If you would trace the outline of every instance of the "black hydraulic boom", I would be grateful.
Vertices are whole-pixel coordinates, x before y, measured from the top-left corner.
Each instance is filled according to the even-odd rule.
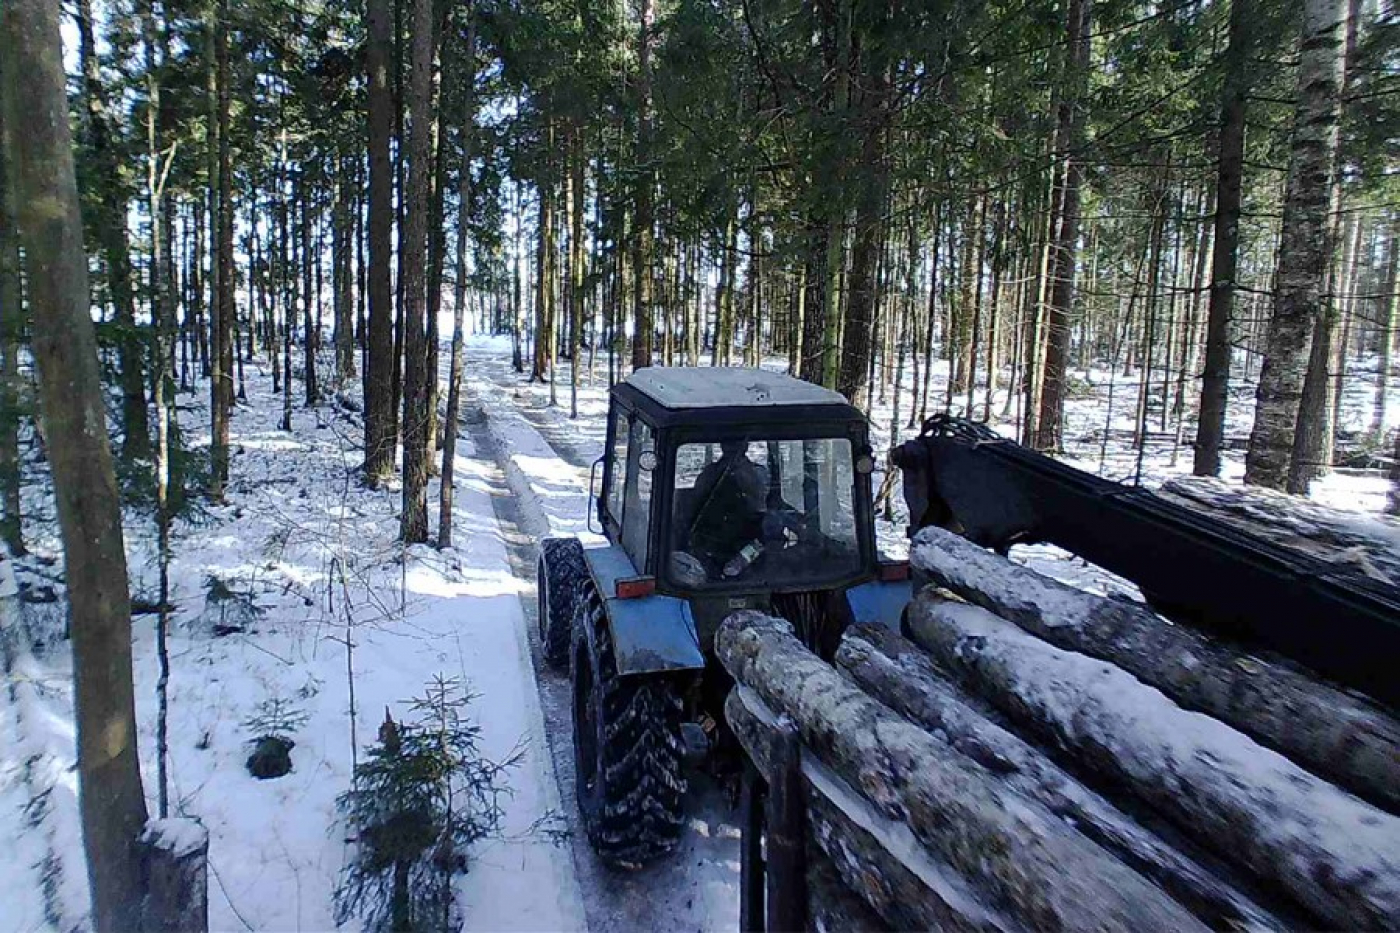
[[[1050,542],[1135,583],[1155,609],[1172,618],[1287,657],[1395,708],[1400,706],[1400,681],[1395,664],[1400,655],[1400,588],[1354,570],[1275,544],[1143,489],[1125,486],[1073,468],[1000,437],[980,424],[938,415],[926,421],[921,435],[893,450],[891,461],[902,470],[905,497],[910,509],[910,534],[930,524],[950,529],[979,544],[1005,552],[1012,544]]]

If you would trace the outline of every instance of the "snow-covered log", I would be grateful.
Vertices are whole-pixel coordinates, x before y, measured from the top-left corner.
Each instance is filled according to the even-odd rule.
[[[898,635],[876,626],[857,626],[848,630],[835,657],[836,664],[874,697],[942,738],[977,765],[1003,778],[1009,787],[1040,804],[1164,889],[1215,928],[1285,928],[1285,924],[1220,876],[1218,863],[1207,868],[1173,848],[1051,762],[1044,753],[985,716],[934,666],[927,653]]]
[[[1268,488],[1232,485],[1213,477],[1182,477],[1166,482],[1159,494],[1168,500],[1203,513],[1276,544],[1293,549],[1340,569],[1347,570],[1395,586],[1400,586],[1400,521],[1377,515],[1359,516]]]
[[[938,865],[909,839],[909,831],[876,811],[829,769],[805,755],[802,764],[807,810],[808,837],[853,897],[857,895],[892,928],[956,931],[984,931],[1010,928],[1013,924],[984,907],[970,889],[945,865]],[[783,720],[751,689],[741,686],[731,691],[725,705],[726,719],[765,781],[771,781],[775,771]],[[819,893],[808,891],[809,916],[815,921],[822,912]],[[814,853],[808,853],[809,869]]]
[[[1353,929],[1391,929],[1400,915],[1400,819],[1316,777],[1216,719],[1181,709],[1161,692],[1113,665],[1055,647],[981,608],[948,600],[927,589],[910,605],[908,623],[913,639],[966,684],[1017,722],[1070,752],[1075,758],[1130,791],[1223,858],[1237,862],[1266,883],[1279,885],[1328,926]]]
[[[1059,647],[1109,661],[1164,692],[1183,707],[1208,713],[1346,788],[1393,811],[1400,808],[1400,722],[1360,696],[1341,690],[1300,671],[1245,654],[1192,628],[1167,623],[1145,606],[1085,593],[990,552],[949,531],[930,526],[918,532],[911,550],[912,567],[934,582]]]
[[[859,789],[853,805],[865,800],[897,830],[907,828],[908,833],[887,839],[908,860],[924,857],[930,865],[945,863],[989,905],[1013,911],[1022,923],[1041,930],[1201,930],[1205,925],[1156,886],[1072,829],[1043,806],[1014,792],[997,776],[968,766],[967,759],[947,744],[875,700],[801,645],[786,622],[745,610],[728,616],[714,639],[718,657],[737,683],[754,691],[775,714],[789,716],[804,742],[804,762],[814,758],[841,781],[821,789],[826,799],[840,798],[842,787]],[[959,905],[965,917],[981,904]],[[804,776],[815,775],[804,763]]]

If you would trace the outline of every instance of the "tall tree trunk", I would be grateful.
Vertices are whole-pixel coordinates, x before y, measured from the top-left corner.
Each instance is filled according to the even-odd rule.
[[[1247,96],[1251,85],[1252,32],[1256,27],[1252,10],[1254,0],[1231,0],[1228,46],[1224,58],[1225,73],[1221,109],[1212,267],[1198,425],[1193,460],[1193,474],[1210,477],[1219,474],[1227,404],[1232,352],[1232,321],[1239,242],[1239,226],[1242,198]]]
[[[335,381],[342,387],[355,377],[354,336],[354,313],[352,287],[352,253],[353,225],[352,221],[353,183],[348,160],[342,156],[338,162],[332,225],[334,336],[336,367]]]
[[[1377,440],[1382,436],[1387,416],[1387,399],[1393,362],[1393,349],[1400,320],[1400,297],[1397,292],[1400,282],[1400,225],[1392,220],[1389,225],[1388,253],[1381,315],[1378,325],[1378,373],[1370,432]]]
[[[867,64],[861,83],[865,88],[859,111],[861,125],[851,127],[861,133],[860,165],[855,174],[858,186],[852,256],[848,285],[849,301],[842,329],[841,353],[836,389],[855,405],[866,407],[869,371],[874,351],[872,329],[877,312],[877,295],[879,283],[879,266],[887,191],[885,155],[887,133],[889,76],[882,60]],[[875,57],[875,50],[867,50],[867,58]],[[881,23],[865,25],[878,28]]]
[[[1090,62],[1090,28],[1092,0],[1069,0],[1066,18],[1066,38],[1070,45],[1066,73],[1067,88],[1059,103],[1057,138],[1064,163],[1059,226],[1055,236],[1050,269],[1050,298],[1046,319],[1047,341],[1042,381],[1043,387],[1034,446],[1039,449],[1060,450],[1063,445],[1063,417],[1077,266],[1077,249],[1080,232],[1080,186],[1082,174],[1082,161],[1079,150],[1083,146],[1086,108],[1080,101],[1086,91]]]
[[[126,202],[123,196],[118,153],[112,143],[107,117],[107,92],[101,78],[93,32],[93,17],[90,0],[80,0],[78,17],[79,51],[83,95],[86,103],[85,142],[98,190],[88,222],[103,252],[108,290],[113,305],[117,336],[119,381],[122,398],[122,430],[121,457],[125,461],[149,459],[151,453],[143,371],[142,337],[137,329],[126,218]],[[160,107],[157,71],[147,66],[148,109],[155,111]]]
[[[991,264],[991,283],[989,299],[989,312],[986,367],[986,391],[982,421],[990,423],[993,416],[993,408],[999,380],[1001,329],[1001,304],[1004,285],[1006,234],[1006,203],[999,197],[996,202],[993,224],[993,240]]]
[[[798,375],[801,379],[819,384],[824,384],[824,361],[830,330],[837,323],[828,316],[830,310],[827,298],[830,283],[826,272],[829,253],[830,229],[818,210],[813,209],[807,220],[805,229],[804,280],[805,287],[801,301],[802,316],[800,358]]]
[[[230,104],[228,30],[229,0],[218,0],[214,25],[215,41],[217,101],[218,194],[216,264],[218,269],[213,354],[216,360],[211,383],[212,394],[211,497],[220,500],[229,477],[229,424],[233,402],[233,366],[234,284],[232,170],[230,130]]]
[[[41,409],[63,545],[74,668],[79,800],[95,927],[100,932],[137,929],[143,884],[135,843],[147,816],[137,753],[132,672],[130,605],[119,499],[108,436],[75,176],[60,32],[60,4],[36,0],[9,0],[0,13],[0,43],[9,69],[25,78],[0,84],[13,119],[19,230],[24,252],[34,324],[33,349],[40,376]]]
[[[539,206],[537,228],[535,267],[535,301],[532,382],[549,380],[553,362],[555,337],[551,310],[553,301],[549,270],[553,252],[554,208],[552,167],[547,164],[541,169],[543,176],[537,186]],[[547,132],[552,145],[552,125]]]
[[[1351,276],[1354,269],[1360,234],[1360,218],[1354,214],[1343,223],[1341,212],[1345,202],[1341,185],[1342,161],[1339,145],[1334,154],[1331,204],[1335,212],[1328,217],[1326,241],[1329,251],[1324,283],[1326,301],[1317,314],[1300,404],[1297,427],[1293,436],[1287,488],[1290,493],[1306,495],[1312,480],[1325,475],[1331,468],[1335,443],[1336,419],[1336,397],[1333,366],[1336,353],[1336,330],[1351,291]],[[1346,14],[1338,120],[1345,111],[1351,66],[1357,43],[1361,0],[1346,0]],[[1332,256],[1339,246],[1339,256]]]
[[[306,171],[303,167],[298,171],[294,185],[293,203],[300,207],[301,220],[298,230],[300,242],[302,288],[304,401],[307,408],[314,407],[320,400],[319,382],[316,363],[320,336],[319,290],[314,282],[319,250],[313,249],[313,206],[316,195],[307,182]]]
[[[655,11],[653,0],[640,0],[638,35],[637,114],[638,126],[636,155],[635,222],[633,244],[633,302],[634,340],[632,352],[632,369],[650,366],[652,362],[653,324],[652,318],[653,206],[653,169],[651,165],[652,125],[651,52],[653,23]]]
[[[390,0],[366,0],[368,90],[367,94],[369,163],[367,288],[368,294],[368,349],[365,366],[365,477],[370,486],[377,487],[390,478],[394,469],[396,434],[393,385],[394,373],[394,294],[391,281],[393,205],[393,168],[390,161],[390,145],[393,128],[393,103],[388,86],[389,49],[391,30]]]
[[[440,327],[440,313],[446,258],[445,196],[448,177],[448,160],[449,148],[439,109],[435,105],[432,124],[433,172],[430,184],[428,227],[428,259],[426,285],[426,405],[429,476],[438,474],[436,453],[440,446],[440,426],[438,422]],[[450,58],[443,58],[440,68],[435,68],[430,86],[430,100],[456,100],[456,86],[460,79],[460,66]],[[434,49],[443,44],[446,10],[440,3],[434,10]],[[451,55],[457,54],[455,41],[448,49]]]
[[[585,268],[586,253],[584,239],[585,185],[586,154],[584,149],[583,128],[577,121],[572,128],[572,136],[569,213],[570,217],[569,265],[570,275],[569,289],[570,293],[569,334],[571,382],[570,395],[570,418],[578,418],[578,390],[581,374],[580,369],[585,297]]]
[[[18,194],[17,189],[16,140],[6,98],[11,67],[5,56],[0,55],[0,505],[4,506],[0,519],[0,536],[12,557],[24,555],[21,515],[21,468],[19,448],[18,373],[18,351],[25,320],[20,265],[20,246],[17,226]]]
[[[1326,231],[1333,200],[1332,180],[1338,140],[1345,0],[1305,0],[1293,138],[1289,165],[1275,296],[1256,399],[1255,421],[1246,458],[1246,483],[1281,489],[1287,478],[1313,329],[1320,305],[1329,252]]]
[[[453,331],[446,415],[443,427],[442,460],[437,548],[444,549],[452,547],[456,436],[458,431],[460,403],[464,364],[464,315],[467,298],[467,250],[472,198],[471,167],[475,137],[476,98],[475,94],[476,32],[474,0],[465,5],[466,33],[458,67],[464,70],[465,103],[461,117],[462,149],[458,183],[459,212],[455,245]]]
[[[430,194],[432,163],[434,24],[432,0],[414,0],[411,33],[411,68],[408,92],[410,114],[408,200],[404,243],[404,380],[402,417],[404,441],[403,484],[400,536],[405,543],[426,542],[428,530],[426,494],[429,452],[427,336],[426,327]]]
[[[522,299],[522,284],[521,265],[524,260],[523,217],[521,206],[521,185],[518,180],[513,184],[514,192],[514,212],[516,228],[512,258],[512,368],[517,373],[523,373],[524,369],[522,351],[524,320],[524,309]]]

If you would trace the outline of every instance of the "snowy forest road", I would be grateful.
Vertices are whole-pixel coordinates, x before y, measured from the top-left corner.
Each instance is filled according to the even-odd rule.
[[[617,872],[599,863],[577,822],[568,674],[552,670],[543,662],[538,635],[534,582],[540,519],[522,500],[518,471],[512,484],[508,464],[523,431],[533,431],[557,458],[550,472],[555,491],[572,493],[556,496],[550,529],[558,533],[560,513],[572,512],[557,501],[570,497],[579,508],[586,504],[588,467],[602,451],[602,418],[595,405],[577,421],[567,419],[567,408],[550,409],[540,387],[522,386],[523,378],[510,370],[507,354],[472,351],[467,370],[475,377],[469,386],[461,426],[483,458],[494,459],[492,505],[510,558],[512,574],[521,581],[520,598],[529,636],[549,747],[563,806],[572,831],[570,845],[590,932],[605,933],[638,930],[687,930],[736,929],[738,922],[739,835],[735,811],[722,788],[706,774],[691,772],[687,805],[691,823],[677,850],[658,864],[636,872]],[[508,405],[525,423],[499,424],[500,406]],[[538,468],[538,442],[532,459]],[[581,524],[583,515],[570,516]]]

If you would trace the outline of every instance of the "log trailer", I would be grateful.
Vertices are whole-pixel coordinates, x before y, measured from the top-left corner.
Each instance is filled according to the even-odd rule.
[[[539,549],[540,636],[547,662],[571,670],[578,800],[589,842],[608,864],[638,868],[674,847],[683,827],[686,749],[729,744],[741,752],[742,918],[744,929],[1052,929],[1395,928],[1400,925],[1400,722],[1396,718],[1400,615],[1400,525],[1365,523],[1291,500],[1189,482],[1156,494],[1111,483],[1027,450],[967,421],[937,416],[889,458],[902,471],[912,539],[908,564],[879,559],[870,491],[874,460],[863,415],[835,393],[777,374],[745,369],[641,369],[612,390],[601,490],[590,496],[607,545],[548,538]],[[1086,593],[1007,559],[1012,545],[1050,542],[1137,585],[1145,602]]]

